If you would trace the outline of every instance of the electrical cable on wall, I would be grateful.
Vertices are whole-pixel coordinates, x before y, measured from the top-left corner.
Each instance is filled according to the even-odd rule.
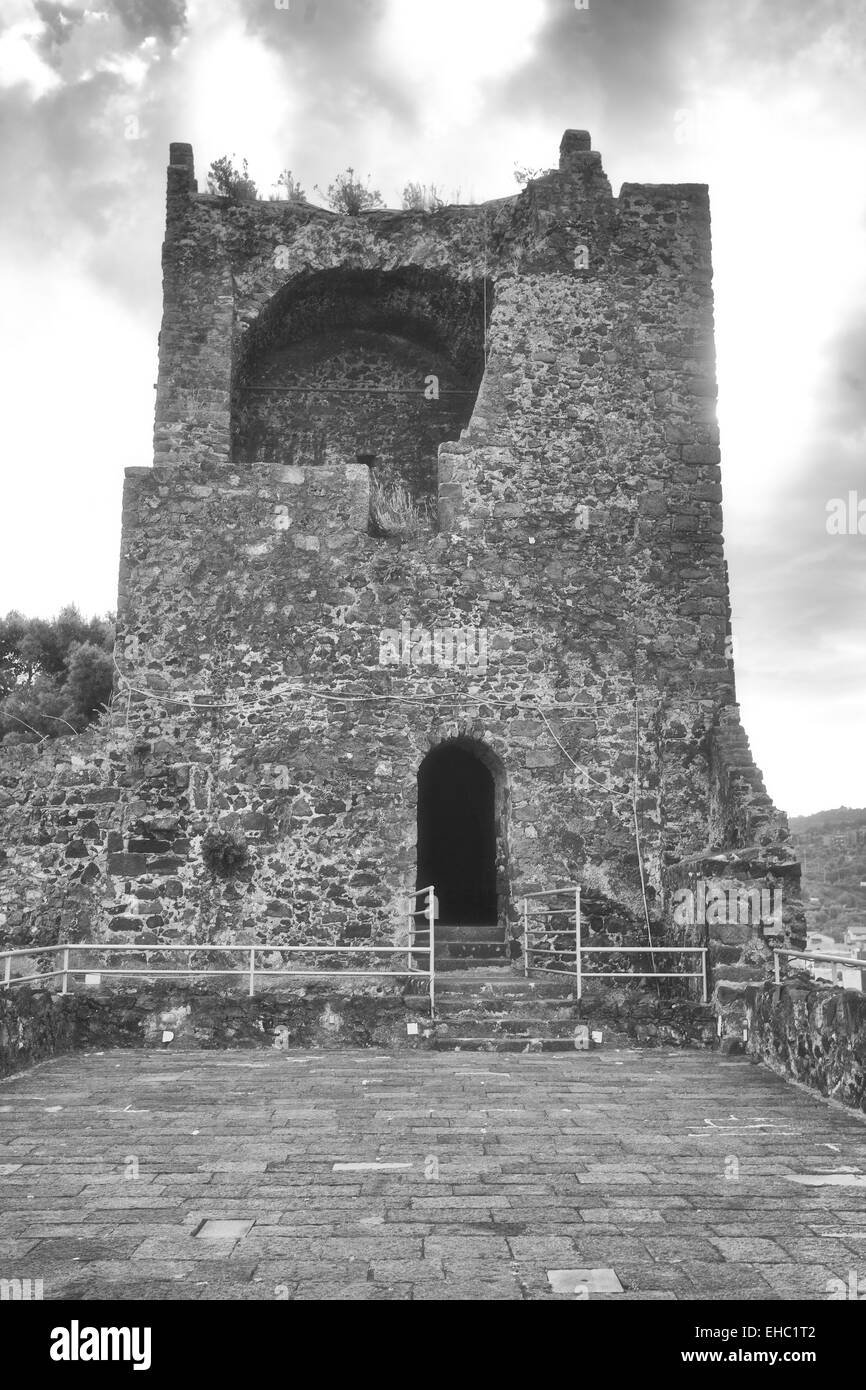
[[[488,213],[485,208],[484,213],[484,258],[482,287],[483,305],[483,335],[484,371],[487,372],[488,351],[487,283],[488,271]]]
[[[339,703],[366,703],[378,701],[422,705],[426,707],[474,704],[511,708],[538,714],[544,719],[544,713],[536,699],[523,693],[510,698],[492,698],[484,695],[450,696],[413,696],[371,691],[364,691],[357,694],[337,693],[299,684],[291,684],[286,687],[285,698],[294,695]],[[241,709],[244,703],[242,699],[215,701],[201,701],[189,695],[171,695],[134,685],[113,658],[113,663],[125,689],[157,703],[176,704],[192,709]],[[596,712],[610,709],[633,708],[634,700],[614,700],[601,699],[592,701],[564,701],[548,708],[555,714],[563,710],[591,710]],[[688,707],[706,708],[715,704],[710,698],[701,700],[695,699],[676,700],[669,708],[676,709]],[[659,708],[659,701],[648,697],[643,703],[649,708],[655,710]],[[261,704],[261,695],[250,696],[250,704]]]
[[[656,968],[653,950],[653,940],[648,907],[638,811],[639,761],[640,738],[639,707],[636,690],[634,703],[635,713],[635,751],[633,789],[633,808],[635,839],[645,919],[653,972]],[[656,979],[657,990],[660,984]]]

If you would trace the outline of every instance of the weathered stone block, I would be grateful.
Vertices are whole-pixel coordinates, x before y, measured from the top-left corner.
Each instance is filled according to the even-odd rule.
[[[145,872],[147,865],[147,858],[144,854],[113,853],[108,855],[108,872],[113,875],[134,877]]]

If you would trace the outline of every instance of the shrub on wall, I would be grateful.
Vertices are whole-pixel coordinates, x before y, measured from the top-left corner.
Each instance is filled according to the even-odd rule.
[[[257,201],[259,196],[255,182],[249,176],[248,163],[245,158],[240,169],[235,167],[230,157],[224,156],[212,162],[207,175],[208,191],[212,194],[227,197],[236,202]]]
[[[228,878],[233,876],[247,865],[249,857],[248,847],[242,835],[237,832],[211,828],[205,834],[202,841],[202,858],[212,874],[217,877]]]
[[[372,534],[380,537],[417,535],[429,522],[429,510],[422,504],[416,503],[408,489],[403,483],[373,480],[370,493],[370,521]]]
[[[277,190],[276,194],[272,197],[271,201],[282,201],[306,203],[306,194],[298,179],[297,180],[290,169],[284,169],[278,177],[275,186]]]
[[[436,184],[426,185],[411,181],[404,186],[402,201],[403,210],[432,212],[440,210],[446,206],[445,200]]]
[[[356,178],[354,168],[349,165],[345,172],[337,175],[334,183],[329,186],[325,195],[329,207],[336,212],[353,216],[370,209],[384,205],[380,192],[369,187],[369,174],[367,184]],[[317,191],[322,192],[318,185],[314,185]]]

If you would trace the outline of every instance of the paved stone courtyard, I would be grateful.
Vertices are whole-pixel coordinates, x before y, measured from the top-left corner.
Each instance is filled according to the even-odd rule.
[[[121,1051],[58,1057],[0,1085],[0,1278],[42,1278],[45,1299],[575,1299],[578,1275],[565,1275],[566,1294],[553,1291],[548,1271],[613,1270],[623,1292],[588,1294],[612,1299],[829,1299],[834,1278],[849,1288],[853,1271],[866,1288],[866,1129],[862,1119],[784,1082],[747,1059],[700,1052],[640,1051],[608,1044],[593,1053],[553,1054],[172,1052]],[[241,1223],[235,1228],[203,1227],[207,1221]]]

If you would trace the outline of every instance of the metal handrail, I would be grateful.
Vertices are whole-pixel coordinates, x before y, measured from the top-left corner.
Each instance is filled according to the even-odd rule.
[[[580,999],[582,993],[581,972],[582,966],[580,946],[580,929],[581,915],[580,910],[581,888],[578,884],[565,887],[539,891],[535,893],[523,895],[522,901],[523,909],[523,951],[524,979],[529,977],[530,945],[530,930],[537,931],[537,928],[530,929],[529,922],[531,916],[550,916],[554,909],[543,909],[530,913],[528,903],[532,900],[564,895],[574,895],[574,906],[576,949],[574,953],[575,963],[575,980],[576,998]],[[568,909],[558,909],[562,913]],[[550,972],[564,974],[567,972]],[[542,970],[546,967],[536,967]]]
[[[416,945],[412,938],[408,947],[387,946],[374,943],[363,945],[248,944],[222,945],[207,943],[176,943],[158,944],[81,942],[0,950],[0,959],[4,964],[0,987],[6,988],[36,980],[47,980],[58,976],[62,978],[61,994],[69,993],[69,979],[90,973],[131,978],[157,978],[244,977],[249,979],[249,997],[254,996],[256,974],[277,978],[337,978],[344,976],[371,978],[429,978],[431,1015],[435,1009],[433,915],[432,888],[421,890],[430,894],[429,911],[431,926],[430,945]],[[155,969],[146,964],[142,970],[101,966],[76,966],[70,961],[71,954],[130,955],[144,956],[146,961],[153,954],[174,952],[236,954],[248,954],[248,964],[237,969],[195,968],[189,965],[182,969]],[[256,969],[256,956],[279,954],[374,955],[407,955],[407,970],[373,970],[350,968],[327,970],[305,970],[276,968]],[[56,956],[62,952],[62,964],[52,969],[22,976],[12,976],[12,960],[17,957]],[[414,969],[412,957],[417,954],[429,956],[428,970]]]
[[[607,953],[620,954],[624,953],[641,954],[671,953],[680,954],[701,954],[706,953],[706,947],[673,946],[667,947],[651,946],[613,946],[607,947],[581,945],[581,953]]]
[[[782,982],[780,957],[784,956],[791,958],[807,960],[827,961],[861,968],[861,984],[863,979],[863,972],[866,972],[866,959],[858,956],[841,956],[833,953],[800,951],[790,948],[773,948],[775,983],[780,984]]]
[[[435,888],[433,884],[410,892],[410,902],[415,902],[422,895],[427,894],[426,906],[422,909],[410,912],[410,947],[408,955],[408,962],[411,968],[413,951],[428,953],[428,971],[424,972],[429,980],[429,992],[431,1017],[435,1017]],[[415,917],[427,917],[428,947],[416,947],[415,942]]]
[[[67,944],[69,950],[81,950],[147,954],[153,952],[192,951],[225,952],[229,953],[250,949],[250,943],[238,943],[234,945],[226,945],[206,943],[107,943],[92,941]],[[358,946],[330,945],[258,943],[254,948],[261,952],[302,953],[320,952],[327,953],[348,953],[361,951],[406,954],[406,946],[395,947],[376,944]],[[19,956],[32,956],[45,953],[56,953],[62,949],[67,949],[66,942],[51,946],[0,950],[0,958]],[[427,947],[417,946],[417,952],[426,952]]]
[[[678,946],[595,946],[583,944],[581,934],[581,887],[575,885],[522,895],[524,977],[528,977],[530,968],[530,955],[546,954],[574,958],[575,997],[579,1001],[582,997],[584,979],[639,979],[656,978],[700,979],[702,983],[702,1003],[708,1001],[708,952],[706,947]],[[567,913],[567,908],[543,908],[530,911],[528,906],[529,900],[565,894],[574,894],[574,922],[575,948],[559,948],[535,945],[530,942],[530,935],[557,936],[565,935],[569,928],[530,927],[530,918]],[[649,971],[586,971],[583,967],[583,956],[596,953],[623,954],[650,954],[653,958],[653,969]],[[654,956],[662,953],[699,955],[702,969],[694,972],[661,972],[656,970]],[[571,971],[536,965],[531,968],[542,972],[571,976]]]
[[[568,886],[563,888],[543,890],[533,893],[521,895],[521,901],[527,901],[543,897],[559,895],[565,893],[571,894],[576,891],[574,886]]]

